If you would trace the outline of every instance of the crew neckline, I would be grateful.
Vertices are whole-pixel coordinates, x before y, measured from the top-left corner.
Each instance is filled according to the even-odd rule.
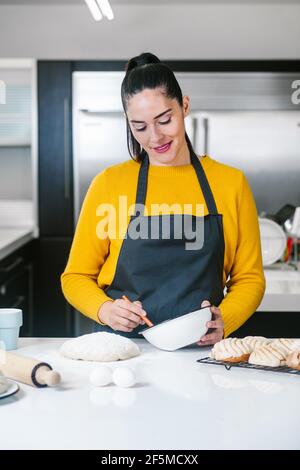
[[[185,175],[193,172],[194,170],[192,163],[187,164],[175,166],[163,166],[153,165],[149,164],[149,176],[154,176],[167,177]],[[200,157],[197,155],[201,164],[203,168],[207,168],[212,162],[212,159],[208,155],[204,155]]]

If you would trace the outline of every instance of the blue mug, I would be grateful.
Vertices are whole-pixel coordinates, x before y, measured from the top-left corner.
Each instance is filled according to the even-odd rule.
[[[0,349],[11,350],[17,349],[17,345],[19,336],[20,328],[22,325],[22,310],[18,309],[8,308],[0,308]]]

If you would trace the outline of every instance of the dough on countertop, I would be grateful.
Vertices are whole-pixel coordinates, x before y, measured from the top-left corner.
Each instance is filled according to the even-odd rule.
[[[105,362],[121,360],[125,360],[139,355],[140,351],[137,345],[130,339],[113,333],[101,332],[83,335],[66,341],[60,348],[60,353],[64,356],[71,359],[80,360]]]

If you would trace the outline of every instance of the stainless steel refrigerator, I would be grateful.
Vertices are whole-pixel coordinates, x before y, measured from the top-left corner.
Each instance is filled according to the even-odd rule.
[[[211,112],[202,112],[194,114],[196,132],[194,138],[196,153],[208,153],[213,159],[240,169],[246,174],[254,195],[259,213],[275,214],[286,203],[297,206],[300,202],[300,111],[213,111]]]

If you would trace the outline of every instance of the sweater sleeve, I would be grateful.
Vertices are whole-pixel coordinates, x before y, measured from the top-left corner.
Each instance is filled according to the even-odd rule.
[[[101,305],[107,300],[111,300],[99,286],[97,280],[100,271],[109,251],[109,238],[107,232],[107,226],[104,220],[96,214],[99,204],[109,202],[106,179],[106,172],[104,171],[94,178],[89,188],[82,206],[71,248],[67,266],[61,276],[61,284],[63,293],[68,302],[76,309],[96,322],[101,323],[98,318],[97,313]]]
[[[243,175],[238,200],[238,235],[236,251],[230,274],[226,284],[227,294],[219,306],[221,311],[225,326],[224,337],[226,337],[241,326],[256,310],[262,300],[265,290],[265,280],[262,262],[260,235],[257,210],[253,195],[245,175]]]

